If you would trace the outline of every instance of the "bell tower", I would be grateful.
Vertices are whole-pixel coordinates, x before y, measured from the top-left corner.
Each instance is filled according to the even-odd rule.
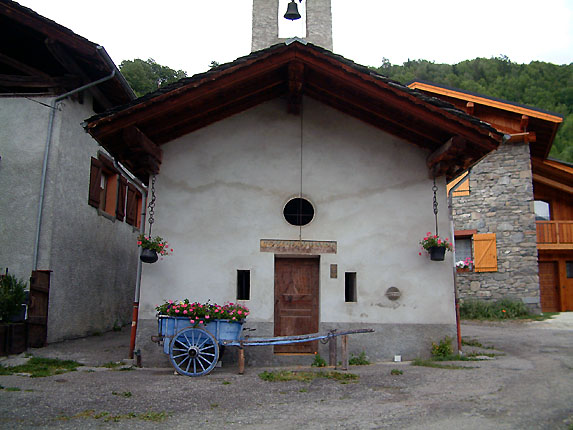
[[[253,10],[252,41],[251,50],[255,51],[263,49],[275,44],[283,42],[289,38],[295,36],[279,37],[279,27],[289,22],[283,16],[287,9],[288,0],[253,0]],[[331,0],[302,0],[302,3],[297,0],[295,0],[303,18],[306,17],[306,25],[302,32],[307,34],[297,35],[302,39],[331,51],[333,50],[332,27]]]

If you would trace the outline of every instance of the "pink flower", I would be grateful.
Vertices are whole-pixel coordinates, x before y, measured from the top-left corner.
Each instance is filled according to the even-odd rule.
[[[427,236],[430,236],[431,234],[431,232],[427,232]]]
[[[419,253],[420,257],[422,254],[420,251]]]
[[[208,315],[206,315],[205,318],[208,319],[211,317]]]
[[[233,315],[232,320],[236,320],[236,316],[235,318]]]
[[[239,310],[238,313],[240,316],[242,313],[242,311]]]
[[[179,309],[175,309],[175,313],[179,313],[180,312]]]
[[[196,321],[192,319],[191,320],[190,318],[190,322],[193,323]]]
[[[184,309],[183,314],[187,314],[188,312],[189,311],[185,310]]]

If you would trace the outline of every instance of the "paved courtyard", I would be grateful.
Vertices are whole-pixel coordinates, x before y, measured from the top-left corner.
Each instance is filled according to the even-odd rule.
[[[414,366],[407,363],[378,363],[367,366],[352,366],[349,372],[360,376],[357,381],[347,383],[321,378],[308,382],[266,382],[257,375],[267,369],[247,367],[245,375],[238,375],[235,367],[217,368],[208,376],[196,378],[176,376],[170,368],[145,368],[128,371],[110,370],[100,365],[125,358],[129,341],[128,331],[61,343],[32,351],[34,355],[77,360],[87,365],[78,371],[45,378],[31,378],[23,376],[0,376],[0,428],[11,429],[45,428],[50,429],[129,428],[154,429],[160,426],[176,429],[200,428],[253,429],[466,429],[571,429],[573,424],[573,313],[566,313],[551,322],[466,323],[461,326],[464,339],[479,341],[485,348],[480,351],[500,354],[490,360],[451,363],[464,365],[466,369],[444,369]],[[392,369],[401,370],[402,374],[392,374]],[[294,370],[311,370],[303,367]]]

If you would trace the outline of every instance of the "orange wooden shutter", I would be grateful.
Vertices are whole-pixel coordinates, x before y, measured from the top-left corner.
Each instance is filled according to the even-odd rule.
[[[92,157],[91,160],[90,181],[89,188],[89,196],[88,201],[89,205],[94,207],[99,208],[100,202],[101,184],[102,164],[98,159]]]
[[[496,233],[485,233],[483,234],[477,234],[473,235],[474,251],[474,268],[475,272],[493,272],[497,271]]]

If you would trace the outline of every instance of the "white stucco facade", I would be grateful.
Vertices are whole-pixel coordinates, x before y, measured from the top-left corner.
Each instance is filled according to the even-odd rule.
[[[46,182],[37,270],[51,270],[48,323],[48,342],[109,330],[115,325],[123,325],[130,321],[136,278],[138,251],[136,244],[137,231],[131,226],[103,214],[95,208],[88,205],[91,157],[96,157],[101,148],[81,127],[82,121],[93,114],[90,97],[86,94],[83,103],[67,99],[58,104],[51,140]],[[0,234],[5,245],[0,250],[0,268],[28,282],[34,266],[33,261],[42,169],[52,97],[0,97],[0,187],[3,191],[0,195]]]
[[[413,355],[429,348],[429,344],[455,331],[454,292],[451,255],[447,253],[445,262],[432,262],[425,256],[418,256],[420,239],[434,228],[432,183],[426,164],[427,151],[305,97],[302,116],[286,114],[286,100],[276,99],[198,130],[162,146],[164,157],[156,185],[157,199],[153,232],[168,239],[175,253],[143,269],[140,318],[151,321],[155,315],[154,306],[167,298],[217,302],[236,301],[237,270],[251,270],[251,299],[244,303],[252,310],[247,322],[271,334],[274,317],[274,254],[260,250],[260,239],[299,240],[299,227],[286,223],[282,211],[288,200],[299,195],[301,183],[301,129],[302,133],[302,195],[314,204],[315,218],[301,230],[303,240],[332,241],[337,242],[337,254],[320,254],[319,317],[321,327],[376,327],[377,334],[364,336],[358,345],[373,357],[384,358],[397,351],[399,344]],[[438,178],[441,233],[449,231],[444,177]],[[357,303],[344,302],[344,272],[356,272]],[[397,287],[403,295],[393,302],[384,295],[389,287]],[[337,264],[338,278],[330,278],[330,264]],[[389,332],[384,329],[392,330],[394,340],[387,339]],[[401,335],[400,327],[408,328]]]

